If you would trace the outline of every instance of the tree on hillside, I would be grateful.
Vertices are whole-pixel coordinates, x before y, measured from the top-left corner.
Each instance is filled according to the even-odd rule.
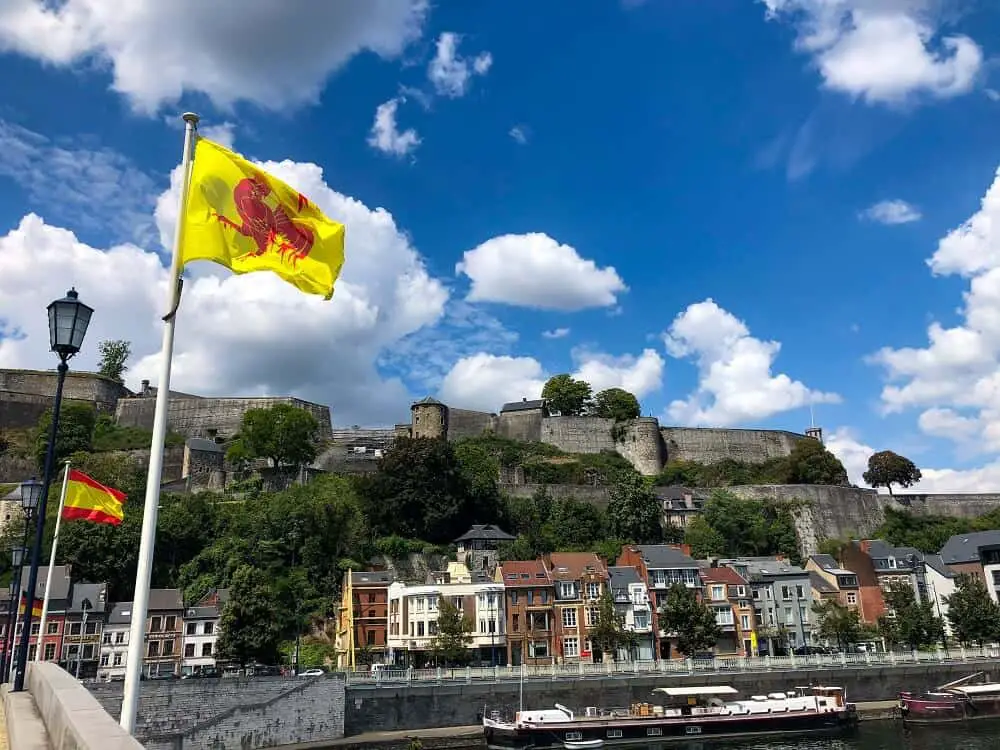
[[[468,615],[464,615],[452,602],[442,596],[439,600],[437,626],[437,633],[431,643],[431,651],[437,663],[446,666],[460,665],[466,662],[470,656],[469,645],[472,641],[473,621]]]
[[[623,421],[639,417],[641,413],[639,402],[633,394],[621,388],[614,387],[598,392],[594,397],[590,414],[593,416]]]
[[[438,543],[449,543],[467,530],[471,524],[498,521],[499,507],[476,506],[477,495],[468,477],[457,460],[452,444],[442,440],[425,440],[401,437],[397,439],[380,460],[376,472],[358,482],[367,516],[377,535],[395,535]]]
[[[677,650],[688,657],[700,652],[713,650],[722,634],[721,629],[717,623],[714,611],[699,600],[695,592],[683,584],[675,583],[668,591],[660,610],[659,622],[663,631],[675,638]]]
[[[843,649],[850,645],[862,641],[866,635],[866,628],[860,617],[859,612],[855,609],[847,607],[835,600],[826,600],[813,602],[812,609],[818,619],[818,635],[825,640],[835,642],[839,648]]]
[[[907,488],[919,482],[922,476],[920,469],[910,459],[887,450],[875,453],[868,459],[868,468],[864,473],[862,479],[873,488],[883,487],[887,488],[892,496],[892,484]]]
[[[713,493],[703,509],[701,516],[693,519],[688,526],[685,539],[696,556],[717,555],[742,556],[756,556],[781,554],[794,561],[799,555],[794,516],[789,504],[753,498],[741,498],[723,490],[718,490]]]
[[[698,559],[703,559],[713,556],[723,556],[727,554],[726,540],[723,535],[711,526],[702,515],[695,515],[689,522],[684,531],[683,542],[691,547],[691,555]]]
[[[93,438],[97,417],[94,408],[88,404],[64,401],[61,406],[55,446],[55,460],[57,464],[76,452],[89,452],[92,448]],[[48,409],[40,419],[35,430],[34,443],[34,455],[39,471],[43,470],[51,427],[52,412]]]
[[[798,441],[787,458],[789,471],[789,483],[796,484],[829,485],[848,485],[847,473],[841,461],[835,456],[818,440],[811,438],[805,438]]]
[[[99,357],[98,368],[98,373],[120,383],[123,382],[124,373],[128,370],[127,362],[131,354],[131,345],[129,341],[123,340],[105,340],[98,344]]]
[[[982,646],[984,642],[994,641],[1000,638],[1000,606],[991,598],[984,582],[977,576],[963,574],[958,577],[956,591],[951,595],[943,598],[948,606],[947,616],[955,637],[963,644],[976,643]]]
[[[607,524],[609,533],[617,538],[640,544],[654,544],[662,541],[663,533],[661,519],[662,513],[661,504],[646,480],[635,471],[617,472],[611,479],[608,489],[609,501],[607,511]]]
[[[249,565],[244,565],[237,570],[229,587],[230,597],[221,614],[217,651],[220,658],[233,660],[243,666],[256,663],[271,665],[278,663],[281,637],[281,610],[277,595],[269,577],[265,572]]]
[[[319,423],[309,411],[289,404],[277,404],[271,407],[249,409],[244,413],[234,447],[229,448],[235,456],[247,456],[267,459],[273,467],[302,467],[317,458]]]
[[[591,386],[586,382],[572,378],[569,374],[561,374],[551,377],[545,384],[542,391],[542,398],[548,401],[548,405],[551,410],[565,416],[578,416],[584,414],[590,406],[592,391]]]

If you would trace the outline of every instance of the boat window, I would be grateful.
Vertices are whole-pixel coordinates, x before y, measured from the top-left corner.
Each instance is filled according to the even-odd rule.
[[[575,732],[566,732],[566,741],[581,740],[582,738],[582,733],[574,731]]]
[[[618,729],[608,729],[607,732],[607,738],[621,738],[623,735],[622,730]]]
[[[657,727],[655,728],[647,728],[647,736],[662,736],[662,728]]]

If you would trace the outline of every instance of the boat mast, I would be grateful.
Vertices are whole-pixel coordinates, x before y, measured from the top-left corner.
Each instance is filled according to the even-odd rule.
[[[963,677],[941,686],[937,689],[943,690],[955,687],[967,682],[984,674],[982,672],[978,672],[964,677]]]
[[[523,712],[523,697],[524,675],[525,668],[524,667],[523,658],[520,667],[519,692],[519,712]]]

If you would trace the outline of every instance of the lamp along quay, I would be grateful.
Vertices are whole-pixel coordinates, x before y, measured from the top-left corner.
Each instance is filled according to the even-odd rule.
[[[32,618],[46,514],[46,509],[55,461],[55,449],[65,377],[68,370],[68,361],[80,351],[94,310],[80,301],[76,289],[70,289],[65,298],[54,301],[47,307],[51,350],[59,357],[57,384],[52,411],[50,431],[44,463],[43,479],[39,490],[37,506],[35,513],[35,532],[31,552],[28,580],[25,589],[28,602],[24,608],[21,637],[16,657],[16,668],[13,691],[23,691],[29,646]]]
[[[10,588],[10,597],[6,622],[7,624],[3,645],[3,653],[0,659],[0,682],[5,682],[9,679],[14,661],[13,657],[15,624],[15,619],[20,613],[18,607],[20,596],[23,566],[28,551],[26,547],[28,535],[41,492],[42,483],[33,477],[21,483],[19,487],[19,500],[24,516],[24,532],[20,545],[11,548],[12,566],[13,573]]]

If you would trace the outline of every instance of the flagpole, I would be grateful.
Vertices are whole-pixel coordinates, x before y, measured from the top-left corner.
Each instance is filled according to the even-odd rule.
[[[119,725],[134,736],[145,647],[145,635],[151,580],[167,419],[176,312],[180,302],[181,282],[181,253],[185,211],[189,192],[192,157],[199,115],[186,112],[182,117],[186,125],[181,166],[182,176],[178,218],[175,232],[170,273],[168,281],[168,304],[164,322],[150,454],[134,596],[132,605],[124,689]]]
[[[50,555],[50,559],[46,577],[42,611],[39,623],[38,645],[36,649],[35,661],[41,661],[43,653],[46,622],[49,610],[50,592],[52,587],[53,571],[55,565],[62,515],[67,492],[70,462],[65,461],[64,474]],[[58,653],[56,659],[58,663]]]

